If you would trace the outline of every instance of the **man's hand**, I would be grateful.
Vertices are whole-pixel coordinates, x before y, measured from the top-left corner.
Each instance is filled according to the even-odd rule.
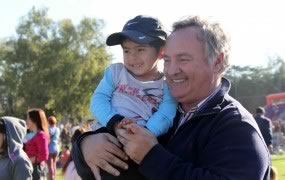
[[[124,126],[124,128],[128,130],[120,129],[118,131],[118,140],[124,145],[124,149],[128,156],[137,163],[139,164],[145,156],[158,142],[155,136],[151,134],[148,130],[134,123],[131,123]]]
[[[121,160],[127,160],[128,156],[121,150],[122,146],[121,145],[116,138],[111,135],[107,133],[98,133],[100,134],[96,134],[87,136],[82,140],[81,145],[81,149],[85,160],[90,168],[91,168],[96,180],[101,180],[100,171],[99,167],[100,168],[111,174],[115,176],[119,176],[120,172],[111,165],[114,165],[123,169],[127,169],[128,165],[123,161]]]

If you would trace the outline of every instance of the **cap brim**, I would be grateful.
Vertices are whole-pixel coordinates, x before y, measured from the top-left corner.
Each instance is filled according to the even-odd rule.
[[[128,30],[129,31],[125,31],[112,34],[107,38],[106,43],[109,47],[110,46],[121,44],[123,39],[126,38],[131,39],[129,40],[136,42],[134,43],[143,44],[147,44],[155,40],[155,39],[139,32],[138,31]]]

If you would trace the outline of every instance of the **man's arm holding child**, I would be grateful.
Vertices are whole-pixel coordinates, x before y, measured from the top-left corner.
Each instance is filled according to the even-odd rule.
[[[82,179],[88,179],[92,180],[96,178],[96,180],[101,180],[100,173],[100,169],[104,170],[115,176],[117,176],[121,173],[113,167],[118,167],[122,169],[127,169],[128,165],[123,161],[128,159],[128,156],[124,152],[121,145],[115,137],[108,133],[108,130],[105,128],[101,128],[96,131],[92,131],[84,133],[78,137],[77,141],[73,144],[72,153],[73,160],[75,164],[78,173]]]

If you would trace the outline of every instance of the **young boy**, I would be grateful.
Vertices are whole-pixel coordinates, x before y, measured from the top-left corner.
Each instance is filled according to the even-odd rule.
[[[120,123],[123,119],[126,122],[132,121],[145,127],[152,132],[155,136],[159,136],[167,132],[171,125],[176,112],[176,102],[171,96],[168,88],[164,79],[163,73],[158,70],[158,60],[160,59],[164,44],[168,34],[163,29],[161,23],[156,18],[139,15],[127,22],[124,26],[122,32],[112,33],[107,39],[106,44],[110,46],[117,45],[121,45],[123,52],[123,59],[124,63],[119,63],[113,64],[106,69],[103,78],[100,82],[91,99],[90,109],[94,117],[98,120],[100,124],[106,127],[113,133]]]
[[[2,117],[0,120],[0,179],[3,180],[32,180],[33,167],[28,157],[23,149],[23,139],[26,133],[26,126],[25,122],[26,121],[11,117]]]

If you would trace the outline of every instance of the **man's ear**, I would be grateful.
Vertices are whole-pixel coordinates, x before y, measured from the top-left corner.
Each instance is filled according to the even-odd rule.
[[[165,48],[163,47],[161,47],[158,54],[158,59],[162,59],[164,55]]]
[[[217,72],[217,73],[222,71],[223,70],[224,62],[224,53],[221,53],[217,55],[214,62],[214,71]]]

